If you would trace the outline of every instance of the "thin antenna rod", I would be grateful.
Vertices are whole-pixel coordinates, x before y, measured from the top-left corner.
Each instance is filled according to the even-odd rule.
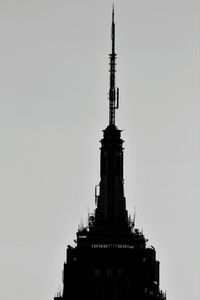
[[[115,53],[115,30],[114,15],[114,5],[113,3],[112,12],[112,33],[111,37],[112,41],[112,53]]]
[[[111,33],[112,49],[112,53],[109,55],[110,59],[110,80],[109,99],[109,124],[111,125],[115,125],[115,109],[118,109],[119,105],[119,89],[115,87],[115,76],[116,68],[115,70],[116,62],[115,43],[115,30],[114,11],[114,6],[113,4],[112,13],[112,20]]]

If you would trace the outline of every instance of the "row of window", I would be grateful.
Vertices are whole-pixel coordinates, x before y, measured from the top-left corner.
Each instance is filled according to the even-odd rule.
[[[91,247],[94,248],[127,248],[132,249],[135,247],[130,245],[124,244],[92,244]]]
[[[113,275],[113,271],[112,269],[108,269],[105,271],[106,270],[101,270],[98,268],[94,270],[94,276],[97,277],[98,277],[105,274],[107,277],[112,277]],[[124,275],[124,270],[117,270],[117,274],[116,275],[120,277]]]

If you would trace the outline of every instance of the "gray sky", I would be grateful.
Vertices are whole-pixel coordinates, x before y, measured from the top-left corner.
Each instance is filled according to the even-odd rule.
[[[61,284],[66,245],[72,243],[81,217],[85,223],[88,209],[94,210],[94,187],[99,181],[99,141],[108,122],[108,105],[107,96],[109,80],[108,54],[110,50],[111,1],[32,0],[0,0],[0,30],[1,34],[0,61],[0,180],[1,184],[0,193],[0,282],[1,298],[5,300],[51,300]],[[198,0],[124,0],[115,2],[116,12],[117,84],[120,88],[120,109],[117,113],[117,126],[124,130],[123,135],[125,142],[125,191],[129,213],[133,215],[135,205],[137,210],[136,223],[157,251],[157,257],[161,263],[161,288],[167,291],[167,300],[199,300],[199,206],[198,200],[199,192],[199,113],[198,108],[199,86],[199,11]]]

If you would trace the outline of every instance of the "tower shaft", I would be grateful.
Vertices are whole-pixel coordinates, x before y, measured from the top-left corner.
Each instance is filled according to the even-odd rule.
[[[114,225],[121,226],[127,226],[127,214],[124,193],[123,165],[123,141],[121,138],[121,131],[117,129],[116,125],[109,125],[104,131],[104,136],[101,142],[100,170],[100,185],[99,183],[100,190],[99,194],[97,198],[97,206],[95,218],[97,224],[101,224],[101,223],[114,226]]]

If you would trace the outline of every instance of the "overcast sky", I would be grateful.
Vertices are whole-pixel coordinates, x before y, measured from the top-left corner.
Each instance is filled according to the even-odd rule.
[[[106,0],[0,0],[0,152],[0,282],[1,300],[50,300],[61,287],[63,264],[67,245],[72,244],[81,218],[85,224],[88,210],[94,211],[94,187],[99,181],[99,141],[108,122],[108,110],[109,66],[111,13],[112,1]],[[198,286],[200,281],[199,242],[199,113],[198,106],[200,70],[199,23],[199,0],[119,0],[115,2],[116,20],[117,84],[120,89],[120,107],[116,115],[117,126],[122,129],[125,142],[125,192],[129,213],[133,215],[136,206],[136,226],[144,231],[145,236],[156,249],[161,271],[161,288],[167,291],[167,300],[199,300],[200,296]]]

